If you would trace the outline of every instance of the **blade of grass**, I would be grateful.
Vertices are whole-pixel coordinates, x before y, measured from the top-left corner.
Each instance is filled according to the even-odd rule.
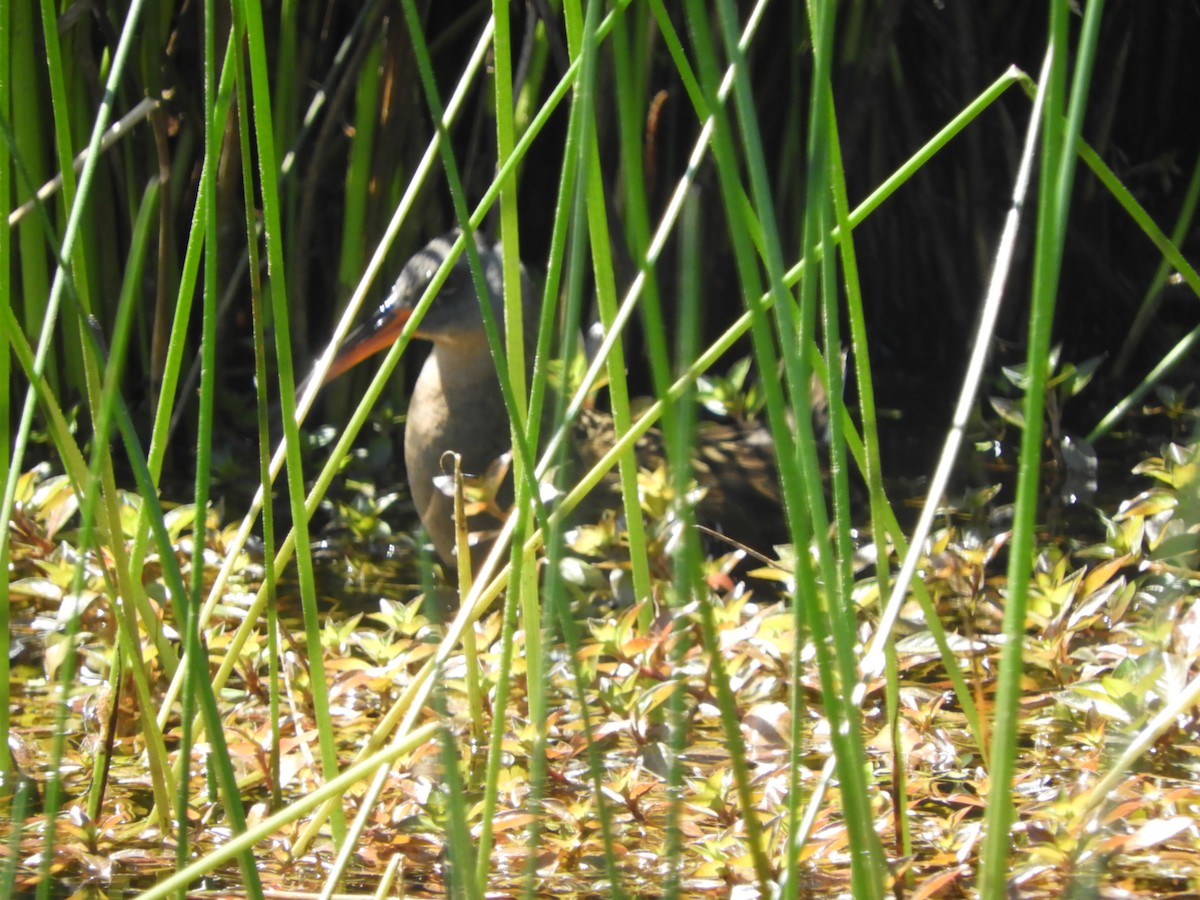
[[[9,345],[29,380],[48,423],[47,427],[71,484],[82,505],[92,491],[88,486],[94,480],[89,477],[90,463],[83,457],[51,386],[44,376],[35,377],[35,353],[20,330],[11,309],[0,306],[0,322],[9,335]],[[151,763],[151,784],[157,801],[164,801],[168,794],[162,770],[155,761],[165,759],[160,730],[143,719],[143,738],[148,746]],[[105,504],[97,527],[101,546],[114,549],[114,554],[121,555],[121,535],[119,510]],[[117,608],[122,617],[117,634],[127,658],[138,655],[130,636],[137,633],[136,622],[130,619],[130,604],[119,604]],[[141,667],[133,667],[133,678],[140,705],[144,711],[152,710],[151,695]],[[112,596],[121,596],[122,590],[110,583],[108,587]],[[128,580],[122,580],[127,595],[132,593]],[[48,792],[44,808],[49,808],[52,798]],[[112,577],[107,569],[104,576]],[[69,621],[68,628],[76,627]],[[79,546],[89,546],[81,541]]]
[[[672,560],[674,589],[672,604],[677,610],[682,609],[694,598],[704,597],[706,590],[701,564],[702,553],[694,520],[694,508],[685,500],[693,476],[692,450],[697,428],[697,408],[694,384],[678,404],[679,415],[665,414],[663,420],[664,437],[670,457],[681,532]],[[682,889],[684,836],[684,759],[689,733],[688,689],[686,658],[691,648],[689,641],[679,640],[671,648],[676,684],[667,702],[669,763],[666,779],[671,800],[666,819],[665,859],[668,869],[664,892],[667,897],[678,897]],[[698,355],[700,339],[700,268],[697,264],[701,253],[701,207],[698,194],[693,191],[683,209],[680,229],[679,318],[676,346],[677,369]],[[667,384],[657,388],[660,397],[666,392]]]
[[[571,207],[578,192],[579,153],[565,151],[551,220],[553,224],[542,299],[526,436],[528,446],[540,446],[543,421],[560,431],[566,415],[566,391],[556,393],[553,410],[545,409],[548,367],[544,363],[554,351],[553,334],[558,317],[560,286],[567,262],[569,226],[572,222]],[[540,598],[531,572],[518,597],[525,627],[527,656],[540,657],[541,629],[561,618],[562,605],[567,602],[560,565],[563,547],[559,537],[562,523],[544,522],[546,555],[545,578]],[[525,840],[531,854],[525,871],[526,893],[535,893],[535,863],[542,827],[542,804],[547,778],[545,717],[535,711],[545,708],[546,669],[535,663],[528,671],[530,716],[538,725],[530,760],[530,823]],[[504,752],[501,730],[495,728],[489,750],[480,841],[479,878],[482,884],[491,853],[492,825]],[[517,606],[510,591],[506,602],[495,708],[505,708],[508,694],[507,674],[510,670]],[[562,345],[569,355],[581,326],[582,292],[573,278],[561,310]],[[511,534],[514,544],[523,544],[522,553],[527,560],[537,542],[524,539],[529,507],[527,490],[521,485]],[[561,490],[566,448],[559,446],[558,451],[546,451],[538,465],[539,479],[546,477],[548,465],[558,472],[557,487]],[[582,106],[572,103],[568,119],[566,147],[578,147]],[[584,60],[577,54],[569,63],[568,74],[581,71]],[[601,25],[601,31],[623,13],[619,7]],[[497,589],[507,574],[502,571],[496,579]],[[578,263],[566,270],[578,275]],[[517,571],[507,571],[508,580],[517,577]],[[483,605],[467,603],[478,612]],[[540,614],[543,604],[548,615]]]
[[[493,716],[502,719],[507,707],[519,611],[525,637],[526,689],[530,719],[536,726],[529,768],[532,789],[528,805],[535,832],[539,824],[545,765],[546,725],[548,718],[541,609],[534,558],[521,552],[522,537],[528,530],[530,486],[525,475],[533,460],[513,454],[513,475],[516,507],[521,510],[516,527],[516,551],[511,559],[513,579],[518,581],[517,590],[509,592],[505,602]],[[536,324],[524,321],[519,233],[517,171],[513,168],[502,180],[498,179],[499,231],[503,249],[503,283],[505,330],[510,347],[526,347],[525,331]],[[495,26],[493,78],[496,125],[497,166],[502,168],[516,153],[516,130],[509,4],[504,0],[493,0],[491,17]],[[496,726],[494,717],[484,772],[482,808],[471,886],[476,893],[485,893],[488,885],[500,772],[503,758],[503,728]],[[527,379],[538,380],[537,373],[525,373],[525,353],[508,353],[508,376],[514,386],[515,416],[511,421],[514,445],[522,436],[527,446],[536,446],[538,424],[528,412],[525,399],[540,414],[539,395],[526,393]],[[474,642],[472,627],[463,631],[464,650],[469,652]],[[548,330],[538,321],[539,347],[548,343]]]
[[[365,230],[368,198],[372,195],[370,180],[372,175],[371,161],[377,130],[381,89],[380,68],[383,60],[383,44],[379,41],[372,46],[359,73],[355,90],[353,132],[346,169],[341,249],[339,253],[338,300],[350,293],[362,270],[368,238]]]
[[[1015,813],[1011,797],[1016,751],[1020,728],[1019,714],[1026,604],[1033,557],[1033,534],[1036,521],[1048,356],[1076,159],[1074,149],[1081,130],[1104,3],[1098,0],[1085,8],[1065,127],[1060,120],[1066,77],[1069,5],[1063,0],[1055,0],[1050,10],[1049,51],[1055,56],[1049,77],[1039,199],[1037,243],[1028,345],[1028,374],[1013,533],[1011,538],[1004,626],[1005,639],[999,668],[985,836],[981,854],[980,891],[982,897],[998,900],[1006,895],[1006,875],[1011,844],[1010,826]]]
[[[535,459],[514,452],[512,465],[517,507],[522,510],[517,521],[511,567],[516,590],[510,590],[506,598],[501,655],[493,713],[502,719],[506,710],[519,609],[525,644],[525,682],[530,719],[536,726],[530,764],[531,787],[536,784],[528,805],[537,831],[549,717],[541,599],[538,594],[536,562],[532,554],[523,554],[521,545],[528,530],[529,500],[538,489],[528,476]],[[535,323],[524,321],[516,169],[499,182],[499,233],[504,250],[502,263],[505,330],[510,348],[526,347],[525,330],[537,326],[540,346],[548,341],[547,316]],[[495,33],[493,48],[493,72],[497,167],[502,167],[515,155],[516,129],[509,2],[494,0],[492,10]],[[485,771],[483,807],[471,885],[479,896],[487,892],[493,837],[494,812],[498,799],[498,782],[503,755],[502,728],[493,725]],[[514,390],[515,415],[510,419],[514,447],[523,439],[527,447],[536,447],[538,424],[531,421],[526,400],[540,413],[539,395],[527,393],[528,379],[539,380],[537,372],[526,373],[524,352],[509,352],[506,368]],[[473,643],[473,629],[464,631],[464,649],[469,652]],[[545,356],[535,360],[535,368],[544,364]],[[463,203],[457,212],[460,217],[466,208]]]
[[[89,153],[79,180],[78,194],[71,208],[61,245],[61,259],[72,257],[99,155],[96,151],[101,141],[111,115],[111,102],[103,102],[98,111],[93,127]],[[51,341],[57,321],[67,277],[64,269],[60,264],[49,292],[47,305],[41,316],[41,328],[34,360],[34,373],[37,379],[44,375]],[[10,464],[4,499],[0,507],[0,521],[8,521],[12,510],[12,493],[23,463],[25,447],[29,437],[36,398],[31,386],[26,394]],[[132,31],[143,3],[138,0],[131,4],[125,29],[122,33],[107,86],[109,99],[113,96],[129,52]],[[22,241],[23,246],[36,243]]]
[[[268,502],[262,508],[263,583],[266,593],[270,743],[268,764],[273,807],[283,806],[281,775],[281,753],[282,730],[280,691],[281,678],[280,631],[276,592],[278,572],[275,566],[276,544],[274,506]],[[264,301],[258,240],[250,239],[247,244],[255,367],[256,411],[258,438],[260,484],[268,484],[271,453],[268,372],[267,316]],[[246,216],[246,235],[256,235],[254,180],[249,166],[242,166],[243,203]],[[243,123],[251,120],[243,65],[235,52],[238,63],[237,82],[237,98],[238,121]],[[252,153],[248,128],[238,128],[237,132],[242,160],[251,159]]]
[[[585,248],[590,231],[594,278],[603,321],[606,310],[611,314],[615,289],[612,283],[611,261],[607,261],[606,223],[602,197],[593,192],[602,187],[594,130],[597,41],[596,32],[600,3],[591,0],[582,8],[577,0],[562,4],[569,57],[582,63],[572,99],[569,137],[563,156],[575,156],[575,184],[569,188],[571,202],[567,267],[569,308],[581,310],[586,253]],[[594,737],[593,726],[586,701],[586,681],[579,652],[580,642],[577,625],[568,608],[565,591],[555,589],[552,606],[569,652],[572,684],[580,706],[594,810],[599,823],[608,893],[617,898],[626,896],[616,860],[611,807],[604,790],[605,766]],[[648,597],[649,583],[646,571],[637,572],[644,564],[644,553],[634,542],[642,524],[636,484],[636,462],[628,451],[621,459],[622,492],[630,533],[631,557],[639,599]],[[618,376],[616,383],[610,383],[616,431],[628,426],[628,410],[621,412],[623,402],[627,407],[619,346],[616,354],[606,357],[610,375]]]
[[[80,546],[113,557],[113,566],[102,570],[117,613],[118,651],[124,661],[141,660],[135,607],[140,588],[129,575],[121,525],[121,502],[113,477],[107,437],[120,404],[118,388],[135,302],[135,278],[121,296],[113,342],[113,354],[108,361],[101,386],[99,349],[91,329],[82,330],[84,364],[87,368],[95,434],[90,462],[84,462],[45,378],[34,378],[34,361],[22,334],[15,332],[11,342],[52,425],[52,433],[80,501],[81,525]],[[148,756],[152,788],[162,810],[169,795],[169,776],[162,733],[155,727],[149,674],[143,666],[135,664],[125,666],[131,675]],[[55,745],[51,750],[52,770],[57,772],[68,733],[65,725],[66,703],[59,708]],[[48,819],[53,819],[61,801],[62,786],[55,777],[47,786],[45,803]],[[83,588],[88,555],[80,553],[71,593],[78,596]],[[74,654],[70,654],[60,673],[61,687],[66,698],[73,675]],[[78,613],[67,622],[66,639],[70,645],[78,628]],[[55,829],[49,826],[45,837],[48,856],[53,857]],[[147,212],[153,212],[155,192],[152,186],[147,198]],[[66,288],[70,300],[75,298],[68,284]],[[99,796],[88,801],[95,809]],[[94,546],[92,536],[98,534],[99,544]],[[104,773],[99,770],[96,777],[102,781]]]
[[[254,116],[253,123],[259,170],[264,228],[270,276],[270,294],[275,332],[283,426],[289,504],[295,528],[295,557],[304,617],[314,712],[317,722],[323,724],[318,733],[323,772],[327,780],[335,778],[338,771],[337,753],[330,726],[328,688],[320,646],[320,627],[310,541],[306,526],[304,477],[300,455],[300,441],[296,415],[294,367],[289,329],[289,298],[287,293],[283,247],[282,217],[271,98],[272,87],[267,67],[267,52],[261,4],[255,0],[240,0],[234,8],[246,31]],[[345,822],[340,810],[334,810],[332,820],[334,843],[339,846],[345,837]]]
[[[1168,731],[1177,726],[1180,716],[1186,715],[1200,700],[1200,676],[1197,676],[1166,700],[1161,709],[1126,744],[1123,739],[1119,757],[1108,765],[1102,776],[1088,788],[1087,792],[1072,802],[1072,811],[1080,820],[1076,828],[1092,827],[1097,814],[1111,799],[1121,780],[1145,754],[1152,751],[1154,744]]]
[[[1144,208],[1091,147],[1080,139],[1077,144],[1077,150],[1083,160],[1163,255],[1167,263],[1174,267],[1196,296],[1200,298],[1200,276],[1179,249],[1179,238],[1170,238],[1162,231]],[[1092,442],[1107,434],[1175,365],[1186,359],[1200,338],[1200,328],[1196,328],[1178,342],[1135,389],[1108,412],[1085,439]],[[1188,201],[1193,200],[1191,193],[1200,177],[1198,176],[1189,187]],[[1200,174],[1200,160],[1196,171]]]
[[[14,162],[23,162],[28,175],[27,184],[18,177],[15,181],[17,202],[35,198],[35,186],[44,182],[48,174],[46,170],[48,132],[54,127],[46,115],[48,101],[40,74],[44,64],[36,57],[38,40],[31,37],[40,33],[36,23],[37,9],[34,3],[20,2],[9,8],[11,33],[25,38],[10,44],[11,55],[4,56],[13,81],[8,97],[11,107],[11,130],[15,140],[12,156]],[[16,246],[19,277],[20,319],[27,333],[36,333],[48,314],[58,315],[51,293],[52,256],[40,240],[18,238]],[[46,366],[44,361],[42,367],[57,393],[61,377],[58,365]],[[18,440],[13,445],[18,470],[24,453],[20,427],[17,428]]]
[[[868,488],[871,525],[876,554],[876,585],[881,597],[889,595],[888,521],[896,518],[884,492],[877,422],[877,416],[858,263],[850,221],[850,212],[836,115],[830,86],[823,99],[830,135],[831,188],[839,251],[844,275],[847,314],[851,335],[851,353],[854,365],[865,457],[859,464]],[[892,799],[896,831],[896,857],[905,857],[912,853],[908,825],[904,764],[900,757],[899,688],[895,672],[889,668],[887,680],[889,721],[893,739]],[[830,422],[849,418],[840,392],[831,379],[826,379]],[[794,841],[789,844],[789,882],[794,883],[799,843]],[[839,349],[827,341],[825,355],[832,368],[838,368]],[[807,833],[799,818],[797,805],[791,811],[793,818],[792,833]],[[966,697],[964,708],[969,722],[974,714],[970,695],[964,682],[961,691]],[[843,430],[832,446],[843,447],[850,429]],[[793,793],[798,805],[798,780],[801,773],[795,765]],[[799,724],[797,720],[792,745],[799,744]],[[933,630],[938,631],[936,616],[932,616]],[[957,674],[957,665],[948,665],[949,669]],[[946,661],[953,662],[947,648]]]
[[[187,664],[184,668],[181,695],[180,759],[185,761],[185,771],[191,768],[200,680],[207,675],[207,653],[200,640],[199,615],[202,603],[204,555],[207,549],[207,521],[212,442],[217,291],[217,259],[218,249],[216,204],[208,204],[205,209],[204,226],[205,251],[202,271],[200,359],[201,367],[198,401],[192,532],[191,580],[184,609],[182,645]],[[203,87],[203,164],[201,176],[206,194],[215,195],[217,168],[221,139],[215,128],[216,61],[215,16],[213,0],[204,0],[202,7]],[[182,776],[178,783],[175,812],[176,868],[183,868],[190,856],[188,818],[191,795],[190,779]],[[252,858],[248,870],[243,873],[250,881],[250,893],[262,893]],[[236,813],[230,816],[236,833],[244,830],[245,823]],[[212,737],[218,750],[224,750],[224,733],[220,729]],[[234,800],[234,807],[240,814],[241,804]]]
[[[60,174],[63,180],[62,203],[66,209],[80,209],[79,230],[81,234],[93,233],[92,211],[87,208],[88,201],[76,206],[75,172],[72,166],[72,110],[74,98],[69,90],[58,32],[57,12],[50,0],[40,0],[42,35],[45,44],[47,80],[50,88],[54,143]],[[93,271],[89,258],[89,241],[78,240],[72,243],[70,250],[64,248],[62,258],[70,261],[72,285],[84,316],[100,315],[91,300]],[[85,376],[85,368],[78,353],[72,351],[70,344],[64,344],[60,360],[66,385],[80,386]],[[68,304],[65,312],[63,334],[76,333],[82,324]],[[84,387],[90,391],[91,384]],[[98,146],[94,139],[91,145]]]
[[[1161,291],[1165,285],[1172,267],[1165,258],[1159,265],[1143,298],[1128,334],[1113,366],[1115,374],[1119,375],[1123,373],[1159,306]],[[1170,243],[1177,248],[1183,243],[1194,223],[1197,206],[1200,202],[1200,155],[1197,155],[1189,181],[1180,206],[1180,210],[1170,236]]]
[[[601,325],[609,331],[616,316],[617,300],[603,178],[595,130],[595,48],[576,1],[564,5],[569,54],[584,59],[574,102],[580,104],[579,165],[585,198],[597,303]],[[620,456],[618,468],[629,539],[634,597],[641,602],[651,597],[651,584],[637,480],[637,461],[633,452]],[[622,342],[613,341],[604,357],[615,433],[618,437],[631,426],[631,415],[625,375],[626,368]],[[646,605],[642,625],[647,628],[651,611]]]
[[[10,690],[11,686],[10,641],[10,603],[0,604],[0,734],[8,735],[10,731]],[[0,348],[0,472],[9,473],[12,380],[11,359],[7,351]],[[12,314],[12,233],[9,219],[6,215],[0,222],[0,310]],[[0,145],[0,212],[11,207],[12,170],[7,133]],[[10,541],[9,530],[6,526],[0,536],[0,596],[9,597],[10,568]],[[0,0],[0,59],[11,60],[11,12],[9,0]],[[0,123],[10,121],[12,78],[9,66],[0,66]],[[10,895],[15,878],[17,853],[13,850],[0,867],[0,893]],[[9,746],[7,740],[0,742],[0,783],[7,787],[13,783],[15,772]],[[13,797],[10,809],[14,816],[11,843],[19,840],[24,818],[18,818],[20,796]]]
[[[1143,379],[1136,388],[1123,398],[1103,418],[1086,438],[1088,442],[1095,440],[1106,434],[1131,410],[1135,408],[1151,390],[1179,365],[1190,360],[1195,349],[1200,343],[1200,325],[1190,331],[1171,348]]]
[[[809,31],[813,41],[814,66],[811,91],[804,228],[804,256],[811,260],[820,245],[823,277],[819,288],[829,376],[823,381],[830,406],[830,468],[837,555],[823,538],[828,527],[823,520],[823,500],[813,474],[818,471],[807,390],[811,376],[805,361],[805,333],[812,315],[807,309],[818,289],[815,279],[805,278],[801,285],[801,323],[796,348],[789,348],[789,307],[776,303],[784,362],[787,367],[799,448],[809,494],[808,501],[822,569],[839,689],[838,704],[829,709],[828,698],[834,697],[828,677],[822,672],[823,691],[832,728],[844,736],[833,741],[840,784],[840,797],[852,847],[851,882],[856,896],[882,896],[882,849],[872,821],[859,707],[849,695],[856,672],[856,617],[851,595],[849,489],[845,469],[846,448],[837,412],[842,394],[835,260],[830,250],[833,239],[834,197],[828,186],[834,181],[837,133],[833,126],[830,78],[833,50],[834,3],[809,1]],[[762,217],[770,221],[770,194],[763,176],[755,174],[759,166],[750,165],[754,199]],[[768,269],[772,269],[774,229],[767,227]],[[796,615],[797,641],[802,634],[806,618]],[[746,105],[742,118],[753,126],[752,106]],[[823,641],[819,629],[813,628],[819,646]],[[754,154],[762,159],[761,146]],[[803,556],[806,545],[797,546]]]

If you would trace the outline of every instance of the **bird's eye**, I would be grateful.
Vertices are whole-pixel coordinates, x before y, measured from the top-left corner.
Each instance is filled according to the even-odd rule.
[[[469,277],[469,273],[460,265],[455,265],[448,274],[443,286],[442,290],[448,293],[456,293],[462,290],[465,286],[465,282]]]

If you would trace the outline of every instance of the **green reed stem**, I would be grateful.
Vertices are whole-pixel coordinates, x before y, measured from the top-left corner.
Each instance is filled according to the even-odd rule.
[[[1057,0],[1051,5],[1049,39],[1054,57],[1051,68],[1044,134],[1028,352],[1028,373],[1016,500],[1007,579],[1009,592],[1005,606],[1004,635],[997,689],[985,838],[981,853],[980,896],[998,900],[1006,896],[1008,861],[1012,847],[1010,829],[1013,818],[1012,785],[1020,726],[1019,710],[1026,610],[1036,522],[1046,380],[1052,326],[1076,162],[1075,146],[1081,131],[1104,2],[1089,3],[1085,11],[1065,126],[1061,118],[1066,81],[1069,3]]]
[[[304,475],[300,455],[300,439],[296,416],[294,366],[289,328],[289,300],[286,286],[281,206],[278,175],[279,171],[272,117],[271,83],[267,66],[267,52],[261,5],[257,0],[241,0],[235,6],[243,20],[246,31],[254,115],[255,140],[258,156],[264,230],[271,281],[270,289],[280,384],[281,409],[285,438],[288,497],[294,528],[297,571],[305,623],[306,641],[309,647],[310,683],[319,736],[323,775],[328,780],[336,778],[338,770],[337,754],[331,725],[327,681],[321,652],[321,634],[309,535],[306,527]],[[345,838],[345,822],[341,810],[335,810],[332,819],[334,842],[339,846]]]
[[[6,211],[12,207],[12,167],[7,133],[4,140],[0,140],[0,309],[12,316],[12,231]],[[2,603],[0,607],[0,734],[10,734],[10,603]],[[0,348],[0,472],[9,473],[12,377],[11,358],[5,349]],[[0,59],[11,60],[11,10],[9,0],[0,0]],[[0,122],[7,123],[11,120],[12,73],[9,66],[0,66]],[[10,534],[7,526],[0,534],[0,596],[9,597]],[[11,895],[16,873],[16,850],[7,855],[6,862],[0,865],[0,895]],[[10,748],[7,740],[0,742],[0,779],[4,785],[13,785],[14,771]],[[14,815],[13,841],[18,840],[24,821]],[[13,796],[11,810],[16,813],[24,792]]]

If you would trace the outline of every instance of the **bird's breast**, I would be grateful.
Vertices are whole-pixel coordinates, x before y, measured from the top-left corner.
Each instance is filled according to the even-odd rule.
[[[483,353],[482,367],[477,353],[466,359],[458,354],[448,354],[435,347],[418,376],[410,401],[405,433],[405,458],[410,493],[422,521],[444,558],[452,541],[452,502],[434,484],[434,478],[443,474],[442,457],[449,452],[460,454],[464,474],[479,475],[510,446],[509,423],[489,354]]]

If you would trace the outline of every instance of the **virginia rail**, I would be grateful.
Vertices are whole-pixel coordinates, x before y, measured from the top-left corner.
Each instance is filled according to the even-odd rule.
[[[510,427],[467,258],[462,254],[413,335],[434,345],[418,376],[409,403],[405,435],[405,458],[409,489],[418,514],[439,556],[453,566],[455,535],[452,498],[434,483],[443,473],[443,456],[450,451],[460,454],[463,473],[482,474],[510,447]],[[783,530],[773,441],[766,429],[705,421],[698,432],[692,461],[696,480],[704,492],[696,506],[697,520],[757,549],[767,550]],[[370,319],[350,333],[337,354],[326,380],[331,380],[369,356],[392,345],[459,235],[454,231],[433,240],[406,262],[388,298]],[[571,430],[570,461],[584,472],[611,447],[615,438],[611,416],[585,408]],[[502,249],[476,234],[475,239],[496,322],[502,329]],[[522,266],[527,371],[531,371],[539,298]],[[664,459],[661,435],[651,430],[636,447],[639,465],[654,470]],[[598,492],[615,493],[615,480],[609,480]],[[618,497],[601,498],[607,505],[618,506]]]

